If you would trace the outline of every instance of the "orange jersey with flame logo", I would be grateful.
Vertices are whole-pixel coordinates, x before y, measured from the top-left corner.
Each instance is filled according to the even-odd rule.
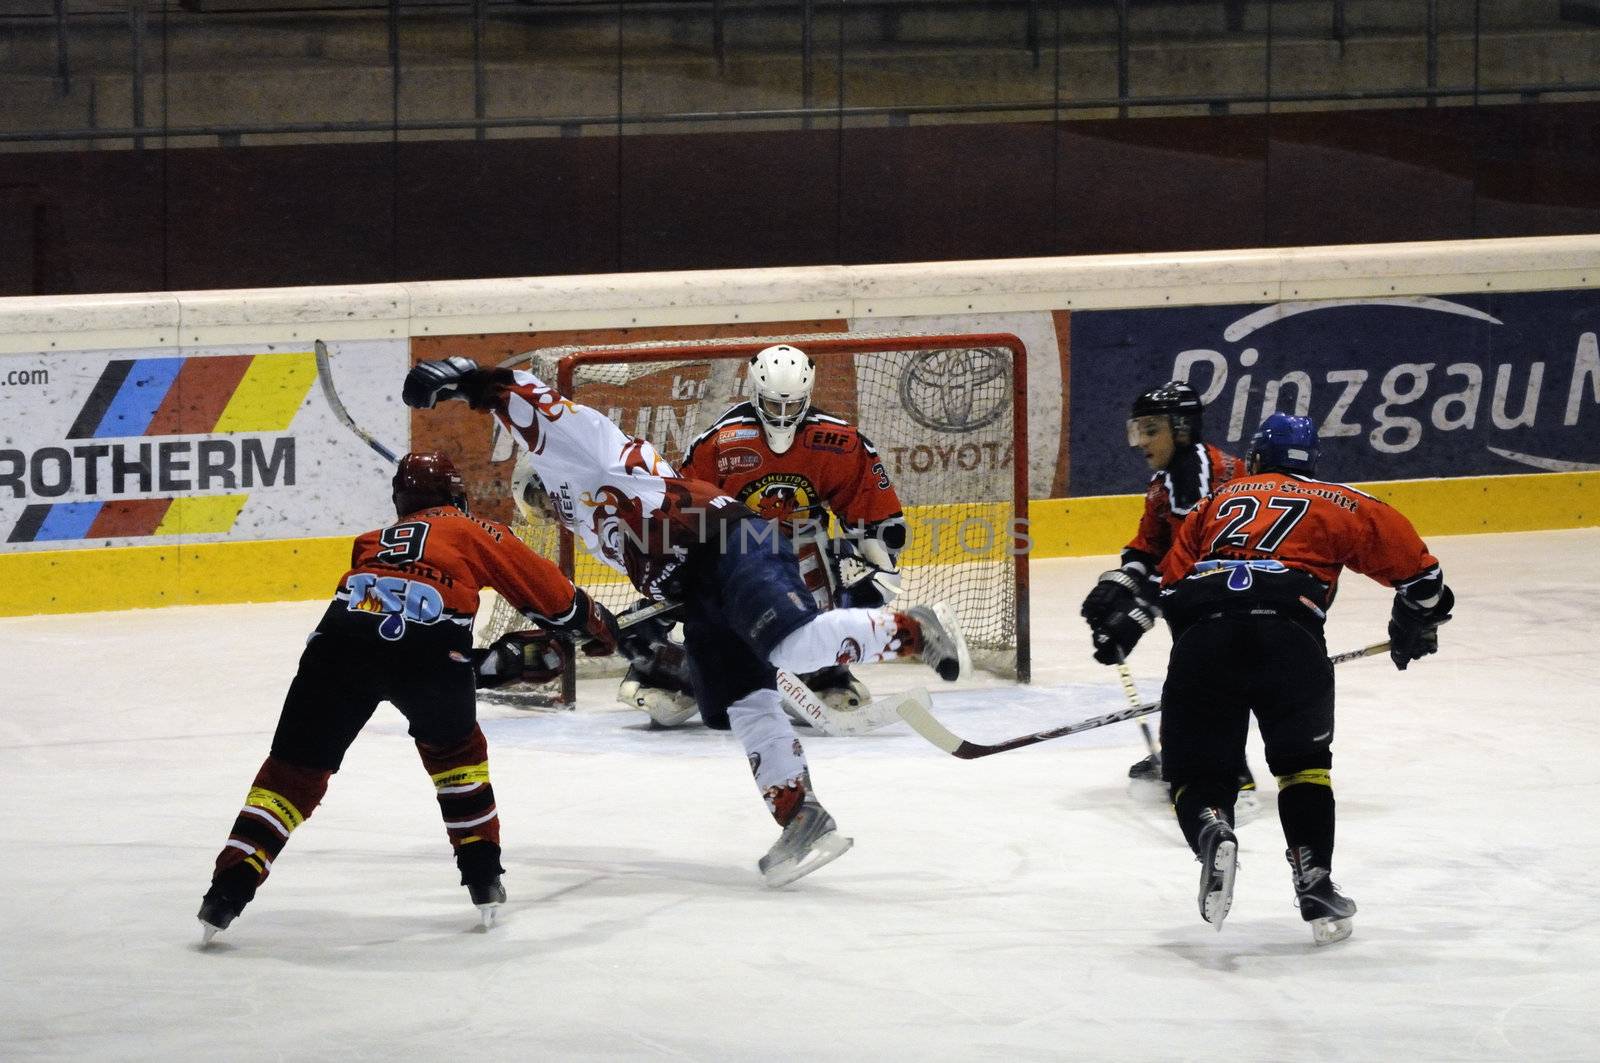
[[[765,518],[783,520],[794,516],[820,518],[814,507],[826,507],[847,525],[870,526],[901,514],[902,506],[875,448],[853,424],[814,409],[808,412],[797,429],[794,443],[785,454],[775,454],[768,446],[752,403],[745,402],[731,408],[692,444],[683,462],[685,475],[714,483]]]
[[[1181,581],[1194,584],[1225,570],[1207,563],[1237,561],[1272,563],[1312,576],[1326,587],[1325,601],[1314,603],[1324,609],[1332,602],[1341,570],[1347,567],[1389,587],[1405,582],[1439,565],[1406,516],[1380,500],[1347,486],[1275,472],[1246,476],[1223,485],[1193,509],[1161,565],[1164,591]]]
[[[433,622],[428,614],[442,608],[445,618],[470,619],[477,613],[480,589],[491,586],[515,608],[558,619],[573,608],[576,589],[557,566],[528,547],[505,524],[473,518],[450,505],[417,511],[386,527],[362,533],[354,542],[350,569],[341,580],[339,597],[348,602],[350,611],[388,612],[397,609],[416,614],[407,619]]]

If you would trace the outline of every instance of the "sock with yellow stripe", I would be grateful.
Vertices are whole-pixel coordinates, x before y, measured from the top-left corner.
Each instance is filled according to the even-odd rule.
[[[226,896],[236,914],[252,898],[293,832],[312,813],[326,792],[331,771],[299,767],[270,754],[261,766],[235,820],[228,839],[216,860],[212,886]]]
[[[500,874],[500,827],[488,765],[486,740],[480,728],[475,724],[470,734],[459,743],[446,747],[417,742],[417,749],[434,785],[443,820],[462,872],[464,885],[473,885],[468,879]]]
[[[1335,803],[1329,768],[1310,768],[1278,775],[1278,812],[1285,839],[1291,851],[1304,846],[1310,850],[1313,864],[1330,871],[1335,832]]]

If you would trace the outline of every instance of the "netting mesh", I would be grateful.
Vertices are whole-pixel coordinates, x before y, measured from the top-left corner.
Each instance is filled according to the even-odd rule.
[[[751,353],[771,343],[788,342],[810,353],[818,365],[812,407],[856,424],[874,446],[907,512],[909,543],[901,557],[902,592],[895,606],[942,601],[956,612],[979,666],[1008,675],[1016,672],[1018,634],[1015,535],[1014,462],[1027,460],[1015,447],[1017,375],[1025,371],[1025,355],[1019,341],[977,343],[962,337],[826,336],[771,338],[757,342],[647,343],[625,347],[547,349],[516,360],[557,385],[560,360],[573,355],[569,396],[606,413],[626,433],[650,439],[667,459],[678,464],[694,439],[745,394],[745,371]],[[577,549],[572,578],[616,612],[637,602],[637,594],[619,574]],[[552,523],[518,524],[518,534],[541,553],[557,558],[561,535]],[[516,612],[499,601],[478,634],[483,642],[525,624]],[[532,700],[558,702],[552,691],[540,691]]]

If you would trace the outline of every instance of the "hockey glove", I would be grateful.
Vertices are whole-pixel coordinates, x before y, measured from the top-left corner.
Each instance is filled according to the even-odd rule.
[[[1396,593],[1388,627],[1391,658],[1398,670],[1405,670],[1410,662],[1436,652],[1438,648],[1437,628],[1450,619],[1455,597],[1449,587],[1445,586],[1441,589],[1437,602],[1431,607],[1419,605],[1402,594]]]
[[[562,656],[550,634],[539,629],[508,632],[486,648],[473,650],[477,675],[475,684],[479,688],[493,688],[517,682],[544,683],[558,678],[562,670]]]
[[[618,643],[618,651],[639,667],[654,656],[657,648],[670,643],[669,634],[673,624],[672,620],[657,616],[630,624],[625,628],[621,628]],[[649,600],[638,603],[642,606],[650,605]]]
[[[483,372],[474,362],[461,356],[453,356],[442,360],[420,362],[407,373],[402,390],[402,399],[407,406],[422,409],[432,409],[439,401],[455,398],[467,399],[462,385]]]
[[[1125,571],[1118,569],[1103,573],[1096,589],[1107,588],[1109,600],[1105,613],[1098,619],[1090,619],[1095,661],[1112,666],[1122,662],[1133,649],[1141,637],[1153,627],[1158,612],[1154,606],[1142,596],[1143,582]]]
[[[1111,613],[1125,601],[1124,595],[1130,589],[1126,580],[1132,579],[1137,593],[1141,593],[1145,582],[1144,574],[1135,569],[1125,567],[1102,573],[1097,583],[1084,600],[1079,613],[1092,627],[1098,622],[1108,619]]]

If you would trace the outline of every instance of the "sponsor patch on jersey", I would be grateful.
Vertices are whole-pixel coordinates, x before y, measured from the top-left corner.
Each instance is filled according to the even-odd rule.
[[[726,444],[755,439],[760,433],[758,428],[751,426],[730,426],[720,430],[715,438],[716,444]]]
[[[401,639],[408,623],[430,625],[438,622],[444,614],[443,598],[438,589],[430,584],[394,576],[380,576],[364,572],[351,574],[345,586],[347,611],[375,614],[382,617],[378,630],[381,637],[389,641]]]
[[[842,454],[852,453],[857,443],[855,434],[831,427],[819,426],[811,429],[806,438],[806,444],[810,449]]]
[[[762,456],[751,448],[735,447],[719,453],[717,459],[717,468],[719,473],[726,476],[759,468],[762,463]]]
[[[836,658],[836,664],[842,666],[862,661],[862,647],[859,641],[847,636],[841,643]]]

